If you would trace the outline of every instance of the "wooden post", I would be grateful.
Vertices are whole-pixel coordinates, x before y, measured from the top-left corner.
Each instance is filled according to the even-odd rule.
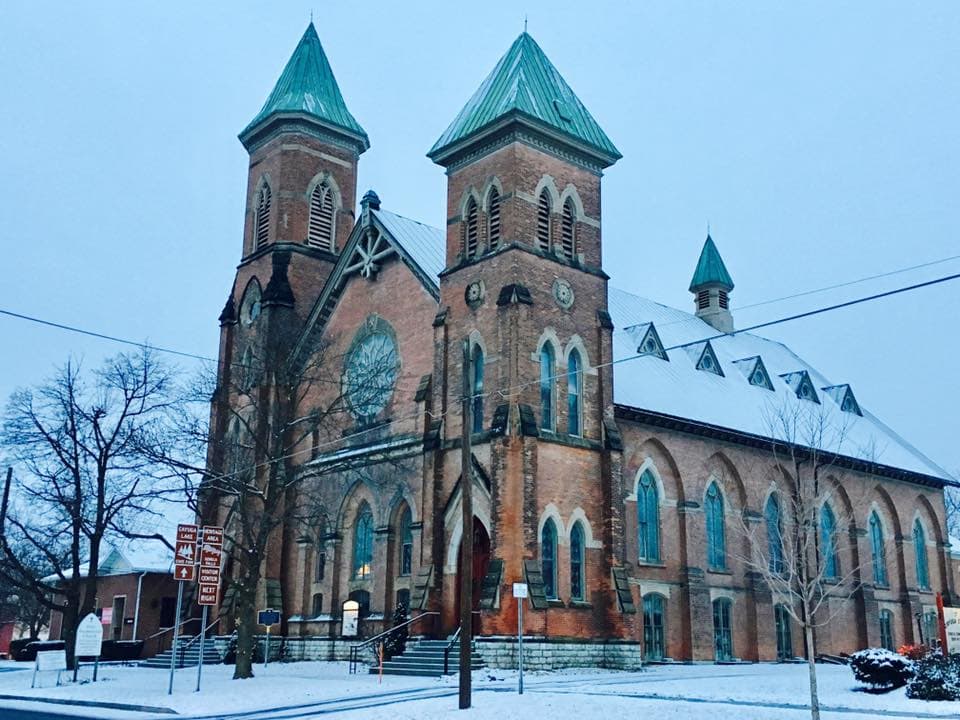
[[[472,677],[471,663],[472,639],[473,539],[472,476],[471,430],[472,392],[471,356],[469,339],[465,339],[463,343],[462,384],[462,413],[461,493],[462,513],[462,533],[460,555],[460,651],[459,674],[459,709],[468,709],[471,705]]]

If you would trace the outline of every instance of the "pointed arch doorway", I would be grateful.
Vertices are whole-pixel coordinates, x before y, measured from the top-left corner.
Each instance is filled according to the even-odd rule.
[[[488,568],[490,557],[490,540],[486,528],[476,515],[473,520],[473,563],[472,604],[475,611],[479,609],[480,591]],[[459,624],[461,604],[461,554],[459,546],[457,552],[457,569],[455,593],[455,629]],[[479,632],[479,614],[473,614],[473,633]]]

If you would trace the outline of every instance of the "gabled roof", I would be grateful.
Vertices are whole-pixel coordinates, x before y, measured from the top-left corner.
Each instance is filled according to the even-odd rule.
[[[816,405],[800,399],[788,384],[777,380],[776,376],[804,370],[816,387],[828,387],[835,384],[784,345],[751,333],[721,334],[695,315],[610,287],[609,292],[609,311],[615,327],[613,341],[614,401],[621,408],[633,408],[649,415],[677,419],[706,428],[721,428],[741,435],[782,440],[770,416],[781,408],[805,410],[822,414],[831,427],[843,431],[834,435],[840,446],[825,448],[851,459],[951,482],[952,476],[862,406],[862,416],[842,412],[839,405],[832,402]],[[743,380],[740,372],[727,372],[724,378],[698,370],[681,346],[706,342],[710,343],[723,370],[741,366],[734,361],[760,356],[774,382],[772,391],[761,392]],[[626,360],[637,355],[636,326],[653,322],[669,356],[677,362],[661,362],[648,357]]]
[[[696,292],[699,288],[709,285],[719,285],[730,291],[735,287],[730,275],[727,270],[716,246],[710,235],[708,234],[702,250],[689,288],[690,292]]]
[[[621,157],[620,153],[531,36],[524,31],[516,40],[427,154],[438,163],[453,146],[482,133],[501,120],[513,117],[524,120],[532,125],[556,134],[593,153],[598,154],[611,164]]]
[[[384,229],[401,247],[421,270],[426,277],[432,281],[435,289],[439,290],[439,276],[445,265],[446,235],[442,230],[382,209],[370,210],[376,219],[380,221]]]
[[[370,146],[366,133],[347,108],[312,21],[305,32],[260,112],[240,134],[241,140],[245,142],[256,128],[272,118],[285,115],[303,115],[339,130],[344,131],[359,143],[364,150]]]

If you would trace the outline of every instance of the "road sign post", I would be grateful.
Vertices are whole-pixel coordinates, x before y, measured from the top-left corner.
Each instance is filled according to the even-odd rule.
[[[173,638],[168,689],[168,695],[172,695],[176,662],[180,620],[183,592],[183,580],[178,583],[178,589],[174,621]]]
[[[528,585],[525,583],[513,583],[513,596],[517,599],[518,615],[518,694],[523,694],[523,604],[524,600],[528,595]]]
[[[269,663],[270,634],[272,625],[280,622],[280,612],[270,609],[266,609],[258,613],[258,624],[266,626],[265,655],[265,668]]]
[[[205,636],[207,627],[208,607],[217,605],[221,568],[219,558],[216,566],[206,565],[201,565],[198,571],[199,586],[198,591],[198,604],[202,607],[202,611],[196,691],[200,692],[204,652]],[[218,549],[220,558],[222,558],[223,528],[218,526],[203,526],[202,531],[202,541],[203,547],[214,547]],[[201,560],[205,557],[201,549]],[[209,556],[212,563],[213,554]]]
[[[198,535],[199,529],[196,524],[178,524],[175,546],[175,563],[174,576],[178,583],[177,599],[174,622],[168,690],[168,694],[172,696],[175,673],[183,595],[183,586],[184,582],[195,580]]]

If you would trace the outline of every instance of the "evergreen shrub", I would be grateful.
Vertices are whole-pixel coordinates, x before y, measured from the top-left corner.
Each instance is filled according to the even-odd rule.
[[[850,658],[850,666],[857,681],[869,685],[875,690],[888,691],[904,686],[913,676],[913,662],[903,656],[888,650],[880,648],[869,648],[853,654]]]
[[[915,676],[907,683],[906,692],[907,697],[915,699],[928,700],[955,701],[960,700],[960,654],[944,655],[934,652],[915,663]]]

